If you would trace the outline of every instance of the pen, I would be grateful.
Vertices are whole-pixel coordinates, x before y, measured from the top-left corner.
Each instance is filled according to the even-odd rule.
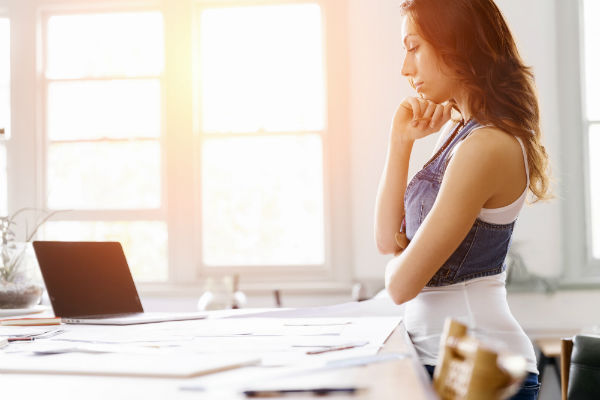
[[[366,341],[361,342],[351,343],[350,343],[318,350],[307,351],[306,354],[309,355],[314,355],[335,351],[350,349],[364,346],[369,343]]]
[[[43,339],[55,336],[60,334],[64,332],[64,330],[53,330],[55,331],[51,331],[38,334],[22,336],[18,336],[8,337],[7,340],[8,342],[31,341],[38,339]]]
[[[26,336],[22,337],[11,337],[7,338],[8,343],[12,342],[27,341],[31,341],[35,340],[35,337],[29,336]]]
[[[247,390],[243,392],[246,397],[257,398],[262,398],[279,397],[289,395],[308,394],[320,396],[323,396],[331,394],[338,394],[342,393],[347,394],[354,394],[360,390],[360,388],[354,387],[349,387],[329,388],[326,387],[322,388],[298,389],[286,389],[264,390]]]

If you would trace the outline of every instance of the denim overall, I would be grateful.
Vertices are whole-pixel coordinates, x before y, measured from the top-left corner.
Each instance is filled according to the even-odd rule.
[[[506,267],[504,261],[508,251],[515,222],[500,225],[485,222],[477,218],[467,235],[455,251],[439,269],[426,286],[433,287],[445,286],[479,277],[490,276],[503,272]],[[462,127],[456,125],[451,132],[455,132],[460,129],[453,138],[451,134],[446,140],[447,146],[425,165],[414,177],[407,187],[404,198],[405,210],[405,230],[407,238],[411,241],[427,215],[431,210],[438,194],[444,174],[453,148],[476,128],[481,127],[478,122],[471,120]]]

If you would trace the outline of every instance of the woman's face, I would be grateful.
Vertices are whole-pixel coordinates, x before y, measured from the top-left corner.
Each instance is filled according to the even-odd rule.
[[[406,51],[401,73],[411,79],[416,90],[423,97],[436,103],[442,103],[454,97],[457,86],[456,81],[452,79],[452,75],[449,69],[438,56],[432,45],[425,40],[421,36],[417,27],[410,17],[406,16],[403,18],[402,31],[402,35],[404,47]]]

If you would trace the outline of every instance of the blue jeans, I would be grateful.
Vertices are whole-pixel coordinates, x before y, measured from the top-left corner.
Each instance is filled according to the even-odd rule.
[[[538,375],[534,373],[529,373],[523,382],[520,389],[518,393],[512,396],[510,400],[537,400],[538,392],[539,394],[540,385],[538,381]],[[435,366],[429,365],[425,365],[425,367],[430,376],[432,380]]]

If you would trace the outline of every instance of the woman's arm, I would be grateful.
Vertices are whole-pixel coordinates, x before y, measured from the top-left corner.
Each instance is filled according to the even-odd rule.
[[[395,242],[395,234],[399,232],[404,214],[404,194],[406,190],[410,156],[413,144],[415,140],[437,132],[450,117],[451,106],[439,105],[422,99],[412,98],[407,98],[399,105],[393,120],[384,169],[380,181],[376,200],[375,219],[375,239],[379,251],[384,254],[394,254],[401,250]]]
[[[458,247],[469,231],[486,201],[506,188],[506,177],[502,176],[511,159],[507,155],[511,151],[503,133],[488,135],[478,134],[491,129],[486,128],[475,134],[470,136],[461,144],[452,158],[445,172],[440,190],[432,208],[405,251],[387,263],[385,278],[387,290],[395,303],[400,304],[414,298]]]
[[[376,201],[376,211],[375,228],[376,242],[378,249],[382,254],[397,253],[400,249],[396,243],[395,238],[395,233],[400,231],[401,224],[404,213],[404,194],[406,190],[410,156],[412,151],[413,141],[403,141],[395,135],[391,134],[389,141],[385,165],[380,181]]]

